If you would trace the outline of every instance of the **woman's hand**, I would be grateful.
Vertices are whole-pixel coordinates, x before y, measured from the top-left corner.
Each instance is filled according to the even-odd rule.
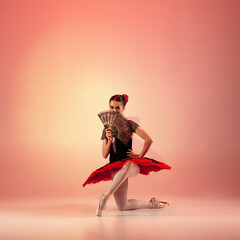
[[[111,132],[108,128],[104,131],[106,132],[106,136],[108,140],[108,141],[113,142],[114,138],[112,132],[112,130]]]
[[[130,156],[128,157],[133,156],[139,157],[139,154],[135,154],[131,149],[127,149],[130,151],[127,152],[127,156]]]

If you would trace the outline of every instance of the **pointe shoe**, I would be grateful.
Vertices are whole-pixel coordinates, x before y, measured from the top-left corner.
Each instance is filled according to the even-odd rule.
[[[99,199],[99,203],[98,206],[96,210],[96,214],[99,218],[100,217],[102,216],[102,212],[106,207],[106,202],[108,198],[105,194],[102,194]],[[102,207],[100,207],[100,203],[102,202]]]
[[[168,202],[158,201],[158,199],[156,198],[151,198],[151,200],[149,202],[149,208],[154,209],[162,208],[170,205],[169,204]]]

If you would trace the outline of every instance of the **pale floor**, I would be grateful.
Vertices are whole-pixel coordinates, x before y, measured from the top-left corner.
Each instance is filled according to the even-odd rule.
[[[95,211],[97,202],[97,198],[92,198],[86,199],[49,200],[16,202],[1,202],[0,209],[0,240],[43,240],[47,239],[56,240],[65,239],[69,240],[76,239],[102,239],[106,240],[115,239],[164,239],[185,239],[183,240],[194,239],[221,239],[225,240],[240,239],[240,203],[239,199],[224,200],[220,199],[214,200],[181,198],[168,199],[170,206],[163,209],[145,209],[126,211],[119,211],[116,207],[114,200],[112,199],[108,202],[107,209],[103,212],[103,216],[99,218],[95,216]]]

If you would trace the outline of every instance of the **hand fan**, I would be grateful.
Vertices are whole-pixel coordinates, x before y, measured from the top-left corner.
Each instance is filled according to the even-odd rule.
[[[129,141],[131,137],[132,132],[131,131],[130,126],[127,119],[120,113],[110,110],[106,110],[108,111],[105,111],[98,113],[98,115],[104,126],[106,130],[108,127],[110,131],[112,131],[114,137],[118,138],[118,139],[126,145]]]

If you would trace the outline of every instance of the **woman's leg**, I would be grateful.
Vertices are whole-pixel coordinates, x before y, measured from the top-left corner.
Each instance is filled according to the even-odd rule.
[[[153,202],[148,201],[144,201],[133,199],[127,199],[128,181],[128,177],[118,188],[114,193],[114,195],[115,201],[120,211],[129,210],[131,210],[143,208],[160,208],[165,207],[169,205],[167,202],[159,202],[156,198],[152,198],[151,201]],[[112,179],[113,178],[116,173],[113,173],[112,175]]]
[[[111,194],[114,194],[115,200],[117,205],[120,210],[126,210],[142,208],[148,208],[149,206],[149,202],[136,200],[137,199],[131,199],[127,200],[128,176],[129,177],[133,177],[137,175],[139,173],[140,169],[138,165],[134,163],[130,162],[128,162],[116,173],[112,174],[113,178],[113,180],[109,188],[105,194],[108,198]]]
[[[147,201],[142,201],[134,199],[127,199],[128,180],[129,179],[126,179],[121,185],[114,193],[114,197],[117,205],[120,211],[137,209],[142,208],[149,208],[149,202]]]
[[[128,177],[133,177],[137,175],[139,173],[140,169],[138,165],[132,162],[128,161],[115,175],[111,184],[108,189],[106,193],[106,195],[110,195],[114,193],[120,186]]]
[[[105,208],[106,203],[108,199],[119,187],[128,177],[132,176],[136,176],[139,172],[140,169],[138,165],[129,161],[126,163],[125,163],[123,167],[117,172],[116,173],[111,184],[105,194],[104,198],[100,198],[99,205],[100,208],[103,209]]]

